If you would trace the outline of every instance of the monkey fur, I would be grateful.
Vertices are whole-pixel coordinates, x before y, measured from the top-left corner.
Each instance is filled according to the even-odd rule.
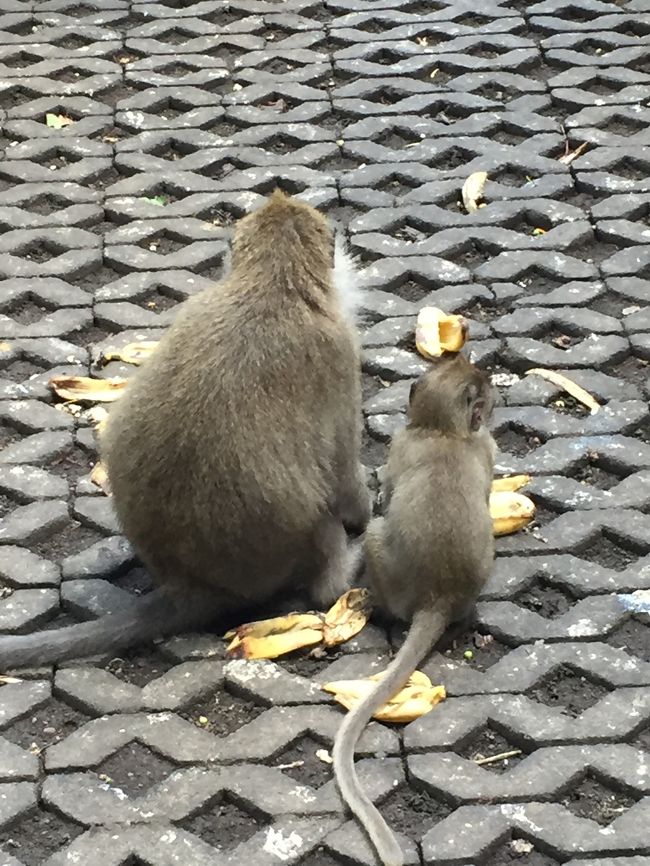
[[[490,381],[461,354],[444,356],[411,389],[407,428],[396,435],[390,447],[385,483],[385,516],[371,521],[365,535],[366,578],[378,607],[395,619],[412,622],[404,643],[373,692],[346,716],[336,737],[333,753],[335,775],[343,798],[367,832],[384,866],[403,866],[401,849],[386,822],[360,786],[354,766],[354,746],[372,715],[402,688],[414,670],[443,634],[448,625],[467,616],[492,570],[494,545],[489,503],[496,446],[486,426],[495,399]]]
[[[35,634],[0,637],[0,670],[113,651],[209,622],[219,615],[266,601],[278,591],[307,583],[314,603],[329,606],[351,583],[354,555],[346,543],[346,527],[362,532],[370,516],[368,493],[360,460],[361,398],[358,338],[351,313],[354,305],[353,265],[323,215],[310,206],[277,190],[263,207],[240,220],[235,229],[230,273],[220,282],[186,301],[149,360],[137,371],[120,400],[113,406],[100,443],[121,528],[159,588],[135,602],[129,613],[113,612],[93,621]]]

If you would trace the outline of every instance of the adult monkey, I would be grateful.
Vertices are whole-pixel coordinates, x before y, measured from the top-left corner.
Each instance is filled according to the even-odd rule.
[[[401,850],[387,823],[361,788],[354,767],[354,747],[364,727],[377,710],[400,690],[425,655],[438,641],[450,623],[466,617],[493,567],[494,545],[489,503],[496,446],[487,426],[495,397],[489,380],[461,354],[444,356],[411,389],[407,428],[396,435],[390,449],[385,482],[386,516],[371,521],[364,539],[368,581],[376,604],[393,617],[411,623],[404,643],[375,689],[345,717],[335,740],[333,759],[337,782],[343,797],[368,833],[384,866],[404,866]]]
[[[356,561],[346,542],[346,527],[362,531],[369,518],[369,499],[359,458],[361,431],[359,346],[350,308],[354,298],[353,267],[324,217],[309,205],[276,191],[261,209],[237,222],[230,273],[225,280],[189,299],[151,357],[137,373],[111,412],[101,443],[119,523],[159,588],[138,600],[129,613],[108,614],[94,621],[32,635],[0,637],[0,670],[116,650],[211,621],[216,615],[264,601],[308,575],[313,600],[327,606],[349,585]]]

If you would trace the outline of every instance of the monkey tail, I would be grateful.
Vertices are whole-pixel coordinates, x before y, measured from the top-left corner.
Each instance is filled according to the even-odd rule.
[[[365,727],[376,711],[380,708],[401,689],[427,652],[442,637],[448,621],[447,612],[443,609],[424,609],[415,613],[405,641],[374,690],[346,716],[338,731],[333,748],[333,761],[336,780],[342,797],[367,832],[384,866],[403,866],[404,860],[400,847],[393,833],[381,814],[362,789],[355,769],[354,752],[356,744]]]
[[[33,665],[52,664],[73,658],[79,658],[122,649],[176,632],[184,628],[205,625],[213,619],[218,612],[208,596],[201,593],[190,602],[177,605],[159,588],[138,599],[127,611],[122,610],[104,615],[98,619],[48,631],[42,631],[27,635],[0,636],[0,672]]]

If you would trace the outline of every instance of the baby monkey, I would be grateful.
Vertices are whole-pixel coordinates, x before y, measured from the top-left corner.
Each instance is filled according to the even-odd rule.
[[[362,791],[354,767],[354,746],[371,716],[403,687],[410,675],[452,622],[464,619],[471,611],[475,600],[490,575],[495,553],[489,502],[496,446],[487,426],[495,398],[488,378],[460,354],[446,355],[411,387],[407,428],[395,436],[390,449],[385,482],[385,516],[371,521],[365,536],[366,575],[376,604],[393,618],[412,622],[404,643],[374,691],[345,717],[336,738],[333,755],[336,778],[343,798],[367,832],[384,866],[402,866],[404,860],[397,841],[376,807]]]

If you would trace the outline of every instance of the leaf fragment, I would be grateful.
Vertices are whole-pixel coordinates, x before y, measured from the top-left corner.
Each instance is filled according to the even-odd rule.
[[[325,615],[323,623],[323,643],[327,646],[333,646],[344,642],[350,639],[360,632],[366,624],[370,615],[369,592],[361,587],[350,590],[340,597]]]
[[[514,492],[531,482],[531,475],[521,474],[519,475],[508,476],[492,480],[492,492]]]
[[[577,400],[587,407],[592,415],[597,413],[601,407],[595,398],[587,391],[575,382],[557,371],[540,368],[532,368],[526,371],[525,375],[536,375],[541,377],[561,388]]]
[[[60,375],[50,379],[49,384],[58,396],[66,400],[88,402],[113,402],[119,398],[128,384],[128,380],[116,377],[111,379],[96,379],[88,377]]]
[[[434,307],[423,307],[418,314],[415,333],[416,348],[423,356],[430,359],[434,359],[446,352],[458,352],[464,346],[469,334],[469,325],[466,319],[459,315],[449,315]]]
[[[491,492],[489,500],[490,512],[493,524],[493,533],[496,537],[514,533],[529,524],[534,518],[536,509],[535,504],[527,497],[519,493],[507,491]]]
[[[479,171],[471,174],[465,181],[462,188],[462,196],[464,207],[468,213],[474,212],[480,207],[479,202],[483,197],[484,188],[488,177],[487,171]]]
[[[427,676],[419,671],[415,671],[403,688],[372,716],[375,720],[398,723],[408,723],[426,714],[437,704],[446,698],[446,689],[442,686],[433,686]],[[376,684],[386,673],[383,672],[364,679],[331,682],[321,686],[323,690],[334,695],[337,701],[349,710],[353,708],[370,694]]]
[[[46,126],[53,129],[60,129],[65,127],[74,123],[73,119],[64,115],[52,113],[46,113],[45,118]]]
[[[122,349],[113,349],[109,348],[101,353],[100,360],[102,364],[115,360],[137,366],[149,358],[158,345],[158,341],[144,341],[126,344]]]
[[[153,197],[144,197],[143,201],[153,205],[163,207],[167,205],[170,199],[166,196],[161,194]]]

